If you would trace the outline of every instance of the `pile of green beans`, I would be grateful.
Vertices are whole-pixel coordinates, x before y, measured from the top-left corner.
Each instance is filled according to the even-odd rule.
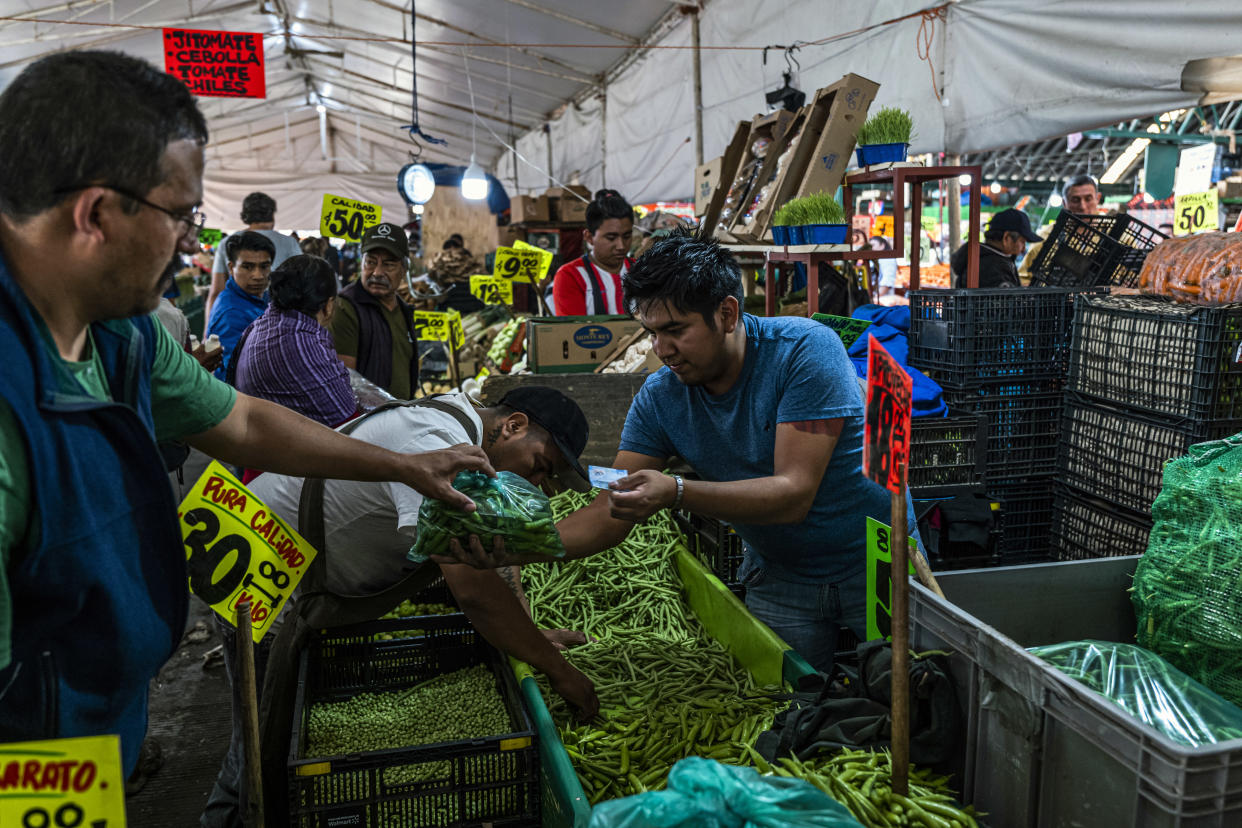
[[[400,691],[360,694],[341,702],[316,703],[310,707],[307,717],[305,757],[324,757],[500,735],[514,730],[491,671],[485,664],[472,667],[443,675]],[[435,761],[394,767],[385,770],[385,782],[396,784],[445,778],[451,771],[451,762]]]
[[[754,742],[788,703],[779,697],[781,688],[756,686],[752,676],[735,662],[725,647],[708,635],[687,604],[673,558],[682,537],[665,511],[635,527],[623,544],[586,560],[525,566],[522,572],[534,617],[539,625],[581,629],[599,641],[567,651],[566,658],[595,682],[601,705],[600,718],[590,723],[575,722],[567,705],[541,682],[559,733],[590,803],[664,788],[671,765],[685,756],[703,756],[727,764],[755,766],[761,773],[804,778],[844,805],[868,828],[915,826],[923,828],[977,828],[972,809],[957,809],[946,777],[935,777],[925,770],[911,769],[909,797],[891,792],[891,759],[886,754],[850,750],[804,762],[788,758],[769,765],[753,748]],[[565,492],[551,500],[556,520],[588,504],[592,496]]]
[[[723,645],[707,639],[694,647],[660,641],[603,641],[579,647],[566,654],[571,662],[594,680],[601,703],[601,716],[591,723],[573,721],[564,702],[553,695],[550,708],[590,803],[664,788],[671,765],[688,756],[702,756],[731,764],[745,764],[748,745],[771,726],[774,716],[787,702],[771,699],[781,688],[757,688],[748,673],[737,668]]]
[[[566,704],[544,686],[550,709],[590,803],[664,787],[671,765],[685,756],[703,756],[731,764],[748,764],[747,748],[788,702],[772,699],[782,688],[756,686],[752,676],[735,662],[725,647],[707,634],[687,604],[673,558],[682,537],[665,511],[634,528],[625,543],[586,560],[525,566],[522,575],[535,620],[540,626],[579,629],[598,641],[566,651],[567,660],[593,680],[602,708],[598,720],[588,723],[576,722]],[[552,500],[558,518],[589,503],[590,497],[567,492]]]
[[[911,767],[907,797],[894,793],[891,788],[892,763],[890,753],[846,749],[832,756],[803,761],[786,757],[770,764],[752,752],[755,765],[760,772],[806,780],[845,806],[867,828],[891,828],[896,825],[914,828],[978,828],[973,808],[960,809],[956,806],[954,793],[948,786],[949,776],[935,776],[928,770]]]

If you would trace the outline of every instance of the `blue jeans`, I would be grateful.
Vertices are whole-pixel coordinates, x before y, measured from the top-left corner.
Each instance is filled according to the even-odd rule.
[[[753,615],[768,626],[817,670],[828,673],[833,665],[840,627],[847,627],[855,633],[859,641],[865,640],[866,574],[863,568],[847,579],[815,583],[790,581],[779,577],[769,570],[758,556],[748,551],[739,570],[739,579],[746,588],[745,603]]]

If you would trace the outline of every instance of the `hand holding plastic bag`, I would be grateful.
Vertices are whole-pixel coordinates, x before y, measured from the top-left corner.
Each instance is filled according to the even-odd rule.
[[[449,544],[450,539],[477,535],[482,539],[503,536],[508,552],[562,559],[566,554],[554,521],[548,496],[519,475],[503,470],[494,478],[480,472],[462,471],[454,478],[453,487],[470,497],[476,505],[476,511],[467,513],[430,498],[423,501],[419,511],[416,542],[407,555],[408,560],[421,563],[432,555],[450,555]]]
[[[1030,648],[1029,652],[1045,660],[1067,675],[1083,683],[1132,715],[1179,744],[1197,747],[1242,737],[1242,710],[1154,654],[1135,645],[1089,640]]]
[[[803,780],[774,776],[762,776],[752,768],[726,766],[709,759],[690,757],[677,762],[668,776],[667,789],[605,802],[594,808],[588,828],[751,828],[800,828],[807,825],[822,828],[860,828],[860,824],[845,807]]]

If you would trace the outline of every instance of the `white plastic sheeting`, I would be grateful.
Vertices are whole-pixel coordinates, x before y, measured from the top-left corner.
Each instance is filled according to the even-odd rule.
[[[1180,91],[1181,70],[1191,59],[1237,54],[1242,5],[1234,0],[1196,0],[1175,4],[1160,0],[963,0],[950,6],[944,18],[930,20],[916,13],[932,7],[924,0],[880,0],[871,4],[794,0],[777,4],[746,0],[713,0],[701,14],[700,33],[702,46],[783,44],[816,40],[913,14],[912,18],[794,53],[801,66],[794,83],[809,93],[852,71],[882,84],[874,107],[897,106],[911,111],[917,128],[912,151],[966,152],[1010,146],[1195,104],[1198,95]],[[689,50],[650,50],[608,85],[606,183],[636,202],[687,195],[691,188],[693,117],[692,56]],[[759,51],[702,51],[704,159],[721,154],[737,123],[765,110],[763,92],[779,87],[785,62],[779,49],[769,53],[766,67]],[[594,189],[601,182],[603,145],[577,140],[571,148],[557,147],[562,122],[584,117],[569,111],[551,125],[554,175],[561,179],[588,169],[581,182]],[[518,148],[541,167],[546,165],[545,135],[523,136]],[[547,181],[523,166],[519,180],[522,190],[543,188]],[[660,43],[688,43],[691,24],[687,18]],[[498,177],[511,184],[511,155],[505,152],[498,161]]]

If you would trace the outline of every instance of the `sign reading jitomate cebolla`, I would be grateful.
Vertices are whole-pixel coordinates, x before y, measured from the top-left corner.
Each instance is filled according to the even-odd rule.
[[[263,34],[257,33],[172,29],[164,28],[163,33],[166,72],[182,80],[195,96],[266,98]]]

